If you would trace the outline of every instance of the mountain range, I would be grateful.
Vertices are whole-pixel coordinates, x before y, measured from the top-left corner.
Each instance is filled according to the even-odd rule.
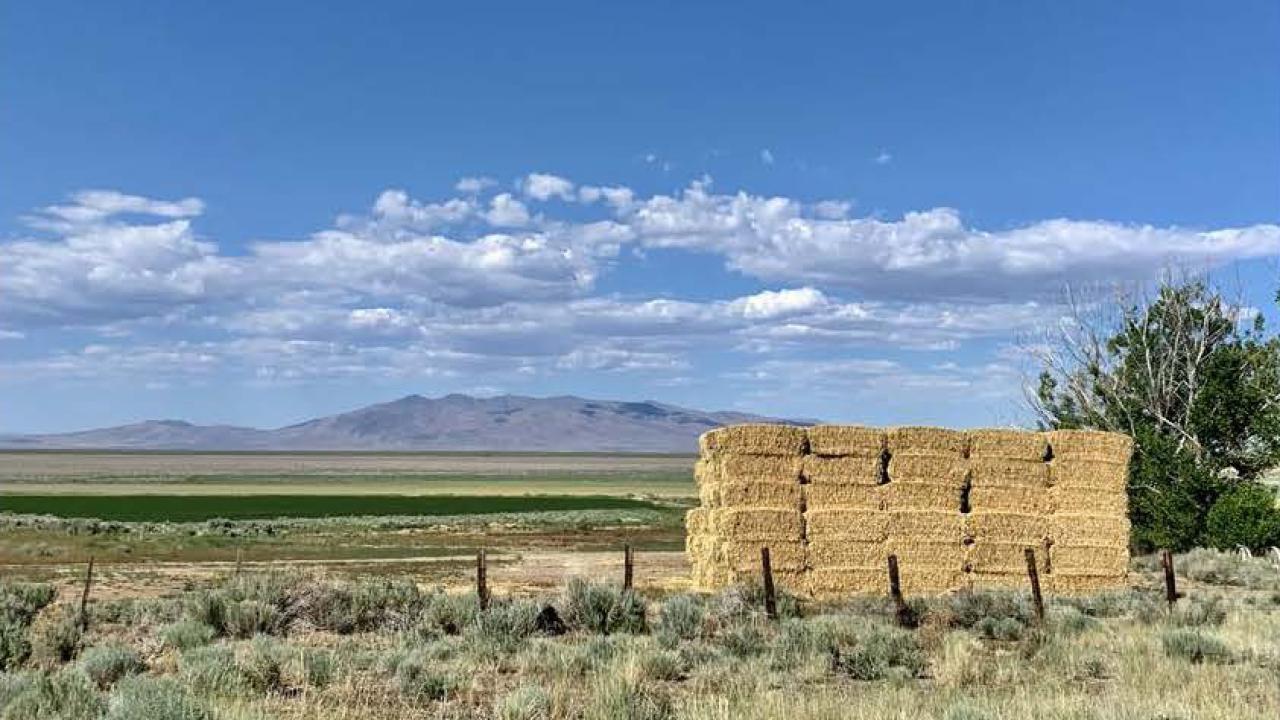
[[[453,394],[438,398],[410,395],[399,399],[275,429],[262,429],[225,425],[197,425],[179,420],[150,420],[132,424],[67,433],[0,436],[0,448],[17,449],[216,450],[224,451],[285,450],[425,451],[430,450],[486,451],[693,452],[700,434],[718,426],[747,422],[772,422],[809,423],[729,411],[705,412],[651,401],[633,402],[594,400],[571,396],[540,398],[510,395],[485,398]]]

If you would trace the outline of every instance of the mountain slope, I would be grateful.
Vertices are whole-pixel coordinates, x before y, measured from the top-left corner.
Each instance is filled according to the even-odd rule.
[[[710,428],[735,423],[779,420],[737,412],[706,412],[653,402],[600,401],[568,396],[537,398],[512,395],[484,398],[456,394],[434,399],[415,395],[273,430],[226,426],[200,426],[173,420],[153,421],[71,433],[0,437],[0,448],[60,448],[230,450],[439,450],[692,452],[698,436]]]

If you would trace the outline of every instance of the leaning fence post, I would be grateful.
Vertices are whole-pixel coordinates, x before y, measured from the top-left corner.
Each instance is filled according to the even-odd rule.
[[[888,567],[890,594],[895,607],[896,620],[901,627],[908,627],[914,625],[914,619],[912,611],[906,604],[901,588],[898,559],[895,554],[890,554],[887,559]]]
[[[623,587],[624,591],[628,591],[632,589],[633,585],[633,576],[634,558],[633,549],[629,543],[624,545],[624,568]]]
[[[485,549],[479,549],[477,556],[476,579],[476,590],[479,608],[483,610],[487,609],[489,602],[489,591],[487,585],[487,558]]]
[[[79,611],[79,620],[82,632],[87,630],[89,622],[87,606],[89,599],[93,575],[94,561],[94,557],[90,555],[86,571],[83,588]]]
[[[1177,591],[1173,557],[1171,551],[1166,549],[1162,551],[1161,559],[1164,573],[1164,578],[1166,594],[1166,600],[1170,611],[1172,611],[1176,602],[1183,595]]]
[[[770,552],[768,547],[761,547],[761,557],[764,593],[765,608],[767,617],[771,620],[778,620],[778,615],[774,584],[771,566]]]
[[[1028,575],[1030,582],[1035,611],[1038,622],[1043,626],[1045,614],[1044,605],[1039,575],[1036,560],[1036,555],[1033,548],[1028,547],[1024,549]]]

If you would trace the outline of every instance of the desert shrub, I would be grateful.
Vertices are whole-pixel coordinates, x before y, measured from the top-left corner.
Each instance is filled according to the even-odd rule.
[[[1024,627],[1030,623],[1034,612],[1028,597],[1024,593],[993,591],[970,591],[940,597],[930,601],[925,610],[925,617],[941,624],[956,628],[977,629],[984,634],[991,632],[1010,634],[1015,623]]]
[[[366,581],[349,587],[329,585],[316,586],[307,590],[303,604],[302,615],[316,627],[341,634],[370,631],[387,627],[403,627],[420,613],[423,599],[415,584],[409,581],[381,579],[374,581]]]
[[[662,605],[658,612],[657,625],[659,632],[683,639],[693,639],[701,635],[706,617],[706,611],[702,599],[696,595],[680,594],[668,598]]]
[[[78,664],[81,670],[102,689],[107,689],[126,676],[143,672],[147,668],[135,650],[121,643],[110,643],[92,647],[85,651],[81,657]]]
[[[244,682],[232,648],[224,645],[212,645],[197,647],[183,651],[180,657],[178,677],[184,685],[201,694],[228,694],[233,693],[244,687]]]
[[[27,636],[27,626],[16,622],[6,622],[0,619],[0,672],[13,669],[22,665],[30,656],[32,649],[31,644]]]
[[[229,603],[225,610],[225,624],[227,635],[238,638],[249,638],[261,634],[272,635],[281,634],[285,628],[285,622],[279,610],[274,605],[251,599],[246,599],[238,602]]]
[[[1007,641],[1016,641],[1023,637],[1027,629],[1027,625],[1019,619],[1011,617],[985,617],[972,625],[972,630],[982,637],[989,639]]]
[[[675,716],[670,697],[638,679],[617,673],[602,673],[594,678],[583,715],[583,720],[666,720]]]
[[[969,632],[961,630],[948,632],[941,639],[932,666],[933,675],[939,684],[945,687],[965,688],[986,685],[992,677],[992,666],[989,659],[985,657],[983,644]]]
[[[499,720],[548,720],[551,715],[551,698],[543,688],[531,685],[525,685],[516,688],[502,697],[495,703],[494,714]]]
[[[218,636],[227,634],[227,612],[228,600],[224,594],[214,591],[201,591],[186,595],[183,600],[185,615],[192,621],[212,628]]]
[[[810,623],[799,620],[782,621],[778,634],[768,646],[769,664],[770,669],[781,672],[790,672],[804,664],[826,649],[824,636]]]
[[[634,656],[635,665],[641,677],[645,679],[657,681],[675,681],[683,678],[688,670],[684,657],[677,651],[655,647],[644,647],[636,649]]]
[[[1154,594],[1137,592],[1130,590],[1117,590],[1088,595],[1053,598],[1053,605],[1072,608],[1087,616],[1094,618],[1115,618],[1129,615],[1137,617],[1149,616],[1159,610],[1159,600]]]
[[[205,645],[212,641],[216,635],[216,630],[208,625],[195,620],[186,619],[167,625],[160,629],[159,634],[163,647],[179,650],[184,650]]]
[[[758,655],[766,650],[768,643],[760,622],[751,620],[742,620],[722,628],[715,638],[715,642],[732,656],[742,658]]]
[[[38,658],[57,663],[66,663],[76,658],[83,646],[83,628],[78,612],[67,606],[48,622],[38,625],[32,639],[33,652]]]
[[[1198,548],[1175,557],[1175,566],[1178,573],[1190,579],[1209,584],[1242,587],[1259,590],[1280,590],[1280,570],[1264,560],[1258,559],[1243,559],[1234,553]]]
[[[1215,635],[1198,629],[1181,628],[1165,631],[1161,636],[1161,643],[1165,656],[1184,659],[1193,663],[1210,663],[1223,664],[1231,662],[1233,658],[1231,651],[1225,643]]]
[[[1169,618],[1173,624],[1184,627],[1215,626],[1221,625],[1225,620],[1229,611],[1227,604],[1222,596],[1214,594],[1196,593],[1177,603]]]
[[[223,586],[224,592],[233,600],[249,600],[271,606],[283,614],[288,614],[297,597],[303,594],[303,589],[306,585],[305,577],[294,571],[272,570],[264,572],[243,573],[230,577]]]
[[[25,627],[29,625],[40,611],[52,602],[56,595],[56,590],[50,585],[42,583],[6,583],[0,583],[0,624],[13,624]]]
[[[177,682],[170,678],[137,676],[124,679],[119,684],[110,699],[106,720],[212,720],[214,715],[207,705],[191,695]]]
[[[1098,627],[1101,625],[1100,621],[1073,606],[1068,605],[1053,607],[1048,610],[1048,623],[1053,632],[1063,636],[1073,636]]]
[[[477,613],[467,631],[469,638],[494,651],[509,653],[517,649],[523,641],[535,632],[537,619],[540,609],[536,603],[525,600],[493,601],[488,608]]]
[[[571,628],[605,635],[618,632],[631,633],[640,633],[646,630],[646,606],[644,600],[634,592],[599,583],[591,583],[579,578],[574,578],[569,581],[564,594],[565,621]]]
[[[707,606],[707,612],[712,624],[730,624],[746,618],[756,618],[764,615],[765,610],[763,589],[760,583],[730,586],[713,596]],[[776,599],[778,614],[781,619],[797,618],[802,616],[801,606],[797,598],[784,592],[777,592]]]
[[[77,670],[67,668],[54,673],[32,673],[24,676],[22,684],[0,709],[0,720],[95,720],[102,715],[105,703],[89,678]]]
[[[284,688],[284,666],[286,661],[284,649],[270,637],[258,636],[253,639],[239,667],[239,671],[248,687],[254,691],[263,694],[277,692]]]
[[[452,674],[437,666],[434,661],[421,652],[416,652],[408,655],[399,662],[395,670],[395,681],[400,693],[417,702],[424,702],[444,700],[458,688],[459,682]]]
[[[314,649],[306,649],[299,655],[299,662],[302,676],[308,686],[316,688],[324,688],[332,682],[336,674],[336,665],[333,653],[327,651]]]
[[[870,623],[856,630],[851,638],[847,633],[840,633],[831,638],[828,652],[832,670],[858,680],[878,680],[896,676],[917,677],[924,671],[927,661],[919,642],[911,632],[879,623]]]
[[[1229,551],[1241,545],[1255,551],[1280,544],[1280,509],[1277,505],[1277,495],[1271,488],[1260,483],[1244,481],[1236,485],[1219,496],[1206,514],[1204,543],[1212,547]]]
[[[450,594],[440,591],[423,598],[420,613],[414,629],[415,634],[424,639],[445,635],[458,635],[473,622],[479,610],[478,600],[472,595]]]

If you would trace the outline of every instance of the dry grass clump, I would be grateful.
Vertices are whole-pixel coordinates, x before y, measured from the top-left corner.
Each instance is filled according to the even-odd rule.
[[[765,424],[744,424],[715,429],[700,436],[700,450],[703,455],[720,454],[768,455],[777,456],[801,456],[808,448],[807,429],[793,426]]]
[[[863,426],[833,425],[818,425],[808,429],[809,452],[814,455],[828,457],[858,457],[878,460],[885,449],[887,435],[883,429]]]

